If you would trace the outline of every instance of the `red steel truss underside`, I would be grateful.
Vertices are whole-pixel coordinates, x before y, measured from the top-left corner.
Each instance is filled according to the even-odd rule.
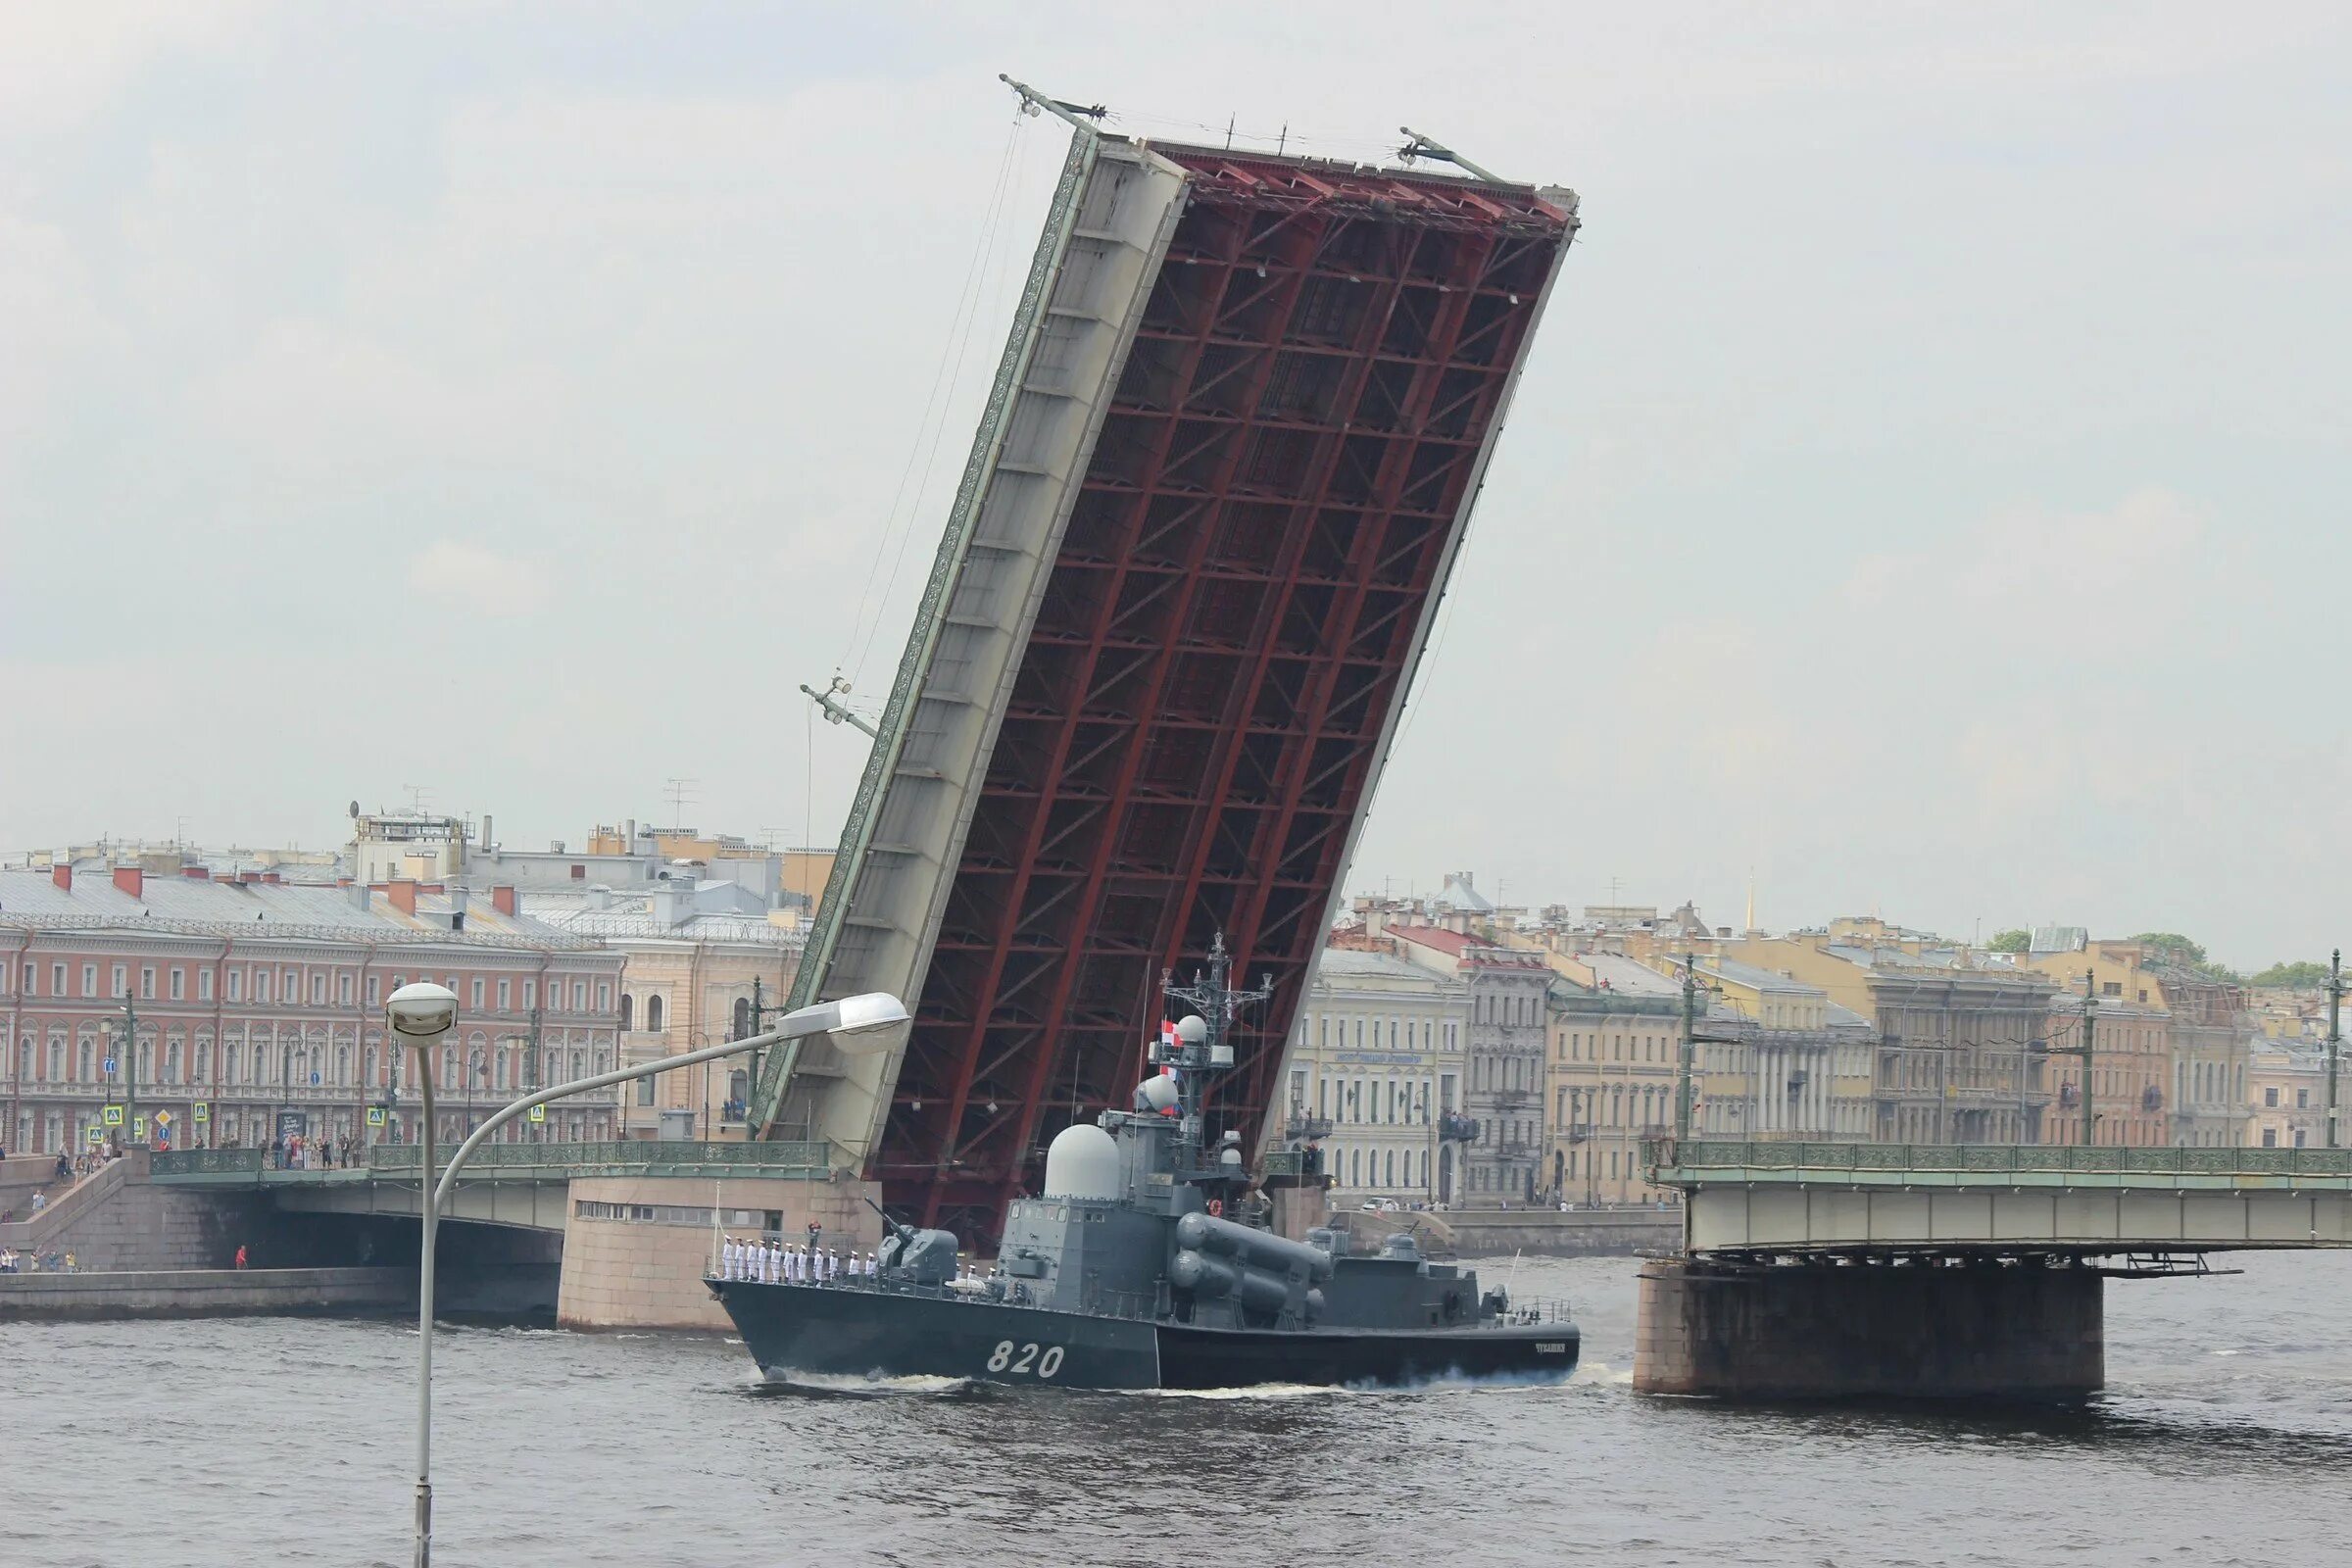
[[[1044,1144],[1078,1112],[1126,1103],[1169,966],[1188,974],[1221,930],[1248,982],[1272,974],[1274,1002],[1236,1032],[1240,1067],[1209,1092],[1211,1137],[1230,1126],[1254,1143],[1355,819],[1489,433],[1572,220],[1522,190],[1161,146],[1195,181],[1108,411],[1034,624],[951,889],[874,1168],[892,1200],[971,1236],[994,1237],[1005,1201],[1036,1183]]]

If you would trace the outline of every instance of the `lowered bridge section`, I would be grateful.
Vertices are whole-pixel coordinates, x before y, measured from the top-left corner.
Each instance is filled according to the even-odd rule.
[[[719,1231],[803,1237],[812,1221],[837,1248],[871,1248],[880,1240],[875,1220],[859,1200],[864,1186],[826,1162],[823,1144],[775,1140],[753,1142],[653,1142],[489,1144],[476,1151],[459,1176],[438,1234],[445,1286],[472,1281],[482,1289],[450,1304],[503,1312],[551,1312],[566,1326],[724,1329],[726,1322],[700,1285]],[[366,1261],[416,1258],[422,1185],[418,1147],[379,1145],[357,1166],[301,1170],[271,1169],[264,1150],[216,1150],[155,1154],[109,1201],[153,1206],[149,1194],[209,1219],[207,1255],[171,1258],[171,1265],[223,1268],[239,1238],[301,1234]],[[279,1263],[266,1244],[256,1248],[256,1267]],[[113,1267],[158,1267],[127,1254]]]
[[[1684,1254],[1647,1263],[1642,1282],[1634,1383],[1644,1392],[1771,1398],[1857,1396],[2074,1399],[2103,1386],[2105,1280],[2204,1273],[2206,1254],[2251,1250],[2352,1247],[2352,1151],[1755,1143],[1657,1140],[1645,1148],[1652,1179],[1685,1193]]]

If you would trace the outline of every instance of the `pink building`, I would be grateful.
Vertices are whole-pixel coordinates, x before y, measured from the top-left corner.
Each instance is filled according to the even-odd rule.
[[[125,1107],[119,1135],[130,1142],[141,1119],[150,1143],[267,1146],[281,1126],[318,1138],[414,1141],[419,1131],[415,1063],[385,1046],[382,997],[410,980],[438,980],[460,997],[459,1024],[441,1045],[434,1074],[441,1137],[454,1137],[522,1090],[612,1067],[616,1059],[621,954],[527,917],[511,887],[471,897],[463,889],[399,880],[371,887],[294,885],[258,872],[218,880],[196,868],[166,878],[123,865],[105,878],[65,868],[0,871],[0,1017],[9,1043],[0,1120],[11,1152],[83,1149],[111,1103]],[[610,1092],[548,1106],[546,1122],[502,1128],[506,1141],[612,1139],[618,1100]],[[135,1054],[122,1045],[127,1016],[135,1016]]]

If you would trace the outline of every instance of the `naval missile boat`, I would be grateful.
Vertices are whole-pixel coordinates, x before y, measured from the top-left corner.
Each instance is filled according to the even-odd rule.
[[[1353,1251],[1347,1232],[1324,1226],[1296,1241],[1272,1229],[1274,1203],[1248,1178],[1238,1131],[1207,1148],[1202,1097],[1209,1082],[1235,1060],[1228,1033],[1241,1007],[1266,995],[1228,990],[1229,962],[1220,938],[1194,986],[1166,985],[1170,1002],[1191,1010],[1146,1054],[1156,1071],[1136,1087],[1130,1107],[1065,1127],[1048,1146],[1041,1196],[1013,1200],[992,1269],[968,1268],[955,1233],[891,1221],[872,1271],[816,1279],[743,1278],[724,1268],[705,1281],[769,1380],[937,1377],[1086,1389],[1211,1389],[1272,1384],[1393,1385],[1460,1377],[1565,1378],[1576,1367],[1581,1338],[1564,1302],[1511,1300],[1501,1288],[1482,1292],[1474,1270],[1424,1258],[1411,1232],[1392,1235],[1367,1256]]]

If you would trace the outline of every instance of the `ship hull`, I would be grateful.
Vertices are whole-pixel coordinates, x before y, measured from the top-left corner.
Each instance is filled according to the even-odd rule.
[[[1514,1325],[1410,1332],[1345,1329],[1291,1331],[1217,1329],[1086,1314],[866,1287],[769,1284],[712,1279],[707,1284],[732,1318],[761,1372],[771,1379],[949,1377],[1008,1384],[1110,1390],[1233,1388],[1272,1384],[1393,1385],[1456,1377],[1565,1378],[1575,1369],[1579,1348],[1578,1330],[1567,1324]]]

